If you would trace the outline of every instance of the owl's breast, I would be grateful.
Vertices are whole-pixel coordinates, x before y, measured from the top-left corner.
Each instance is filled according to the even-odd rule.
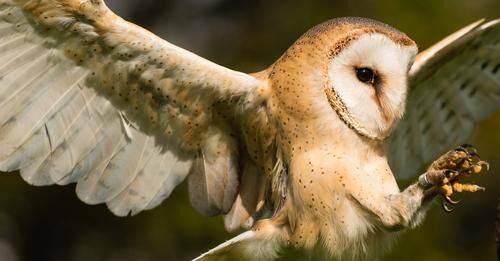
[[[352,252],[359,247],[366,247],[374,241],[370,239],[377,236],[379,243],[387,237],[386,233],[375,233],[378,229],[377,221],[370,211],[359,204],[352,195],[360,195],[389,194],[399,190],[385,158],[376,154],[359,153],[362,147],[351,148],[338,144],[334,146],[325,142],[325,146],[305,147],[303,153],[295,153],[290,164],[290,172],[291,184],[289,193],[290,197],[287,206],[287,210],[292,230],[290,243],[297,247],[314,248],[320,241],[330,255],[342,257],[343,253]],[[361,187],[370,189],[360,190]],[[364,185],[360,186],[361,181]]]

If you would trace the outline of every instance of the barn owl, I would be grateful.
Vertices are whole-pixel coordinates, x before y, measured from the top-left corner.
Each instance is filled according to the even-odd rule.
[[[200,256],[197,260],[244,259],[273,259],[285,248],[310,250],[315,249],[332,258],[363,258],[376,253],[394,235],[393,231],[414,227],[422,221],[429,202],[436,196],[443,198],[446,209],[455,202],[449,197],[455,192],[482,190],[479,186],[461,183],[464,178],[479,172],[487,165],[469,145],[443,153],[469,136],[475,122],[494,112],[500,106],[500,20],[475,22],[418,55],[415,42],[403,33],[381,22],[358,18],[334,19],[315,27],[302,36],[273,64],[262,72],[247,74],[227,69],[171,44],[143,29],[120,18],[107,8],[103,0],[0,0],[0,170],[6,172],[19,171],[24,181],[37,186],[76,183],[77,196],[88,205],[104,203],[117,216],[134,215],[158,206],[180,182],[188,181],[191,204],[201,213],[212,216],[222,215],[227,230],[245,232]],[[412,177],[426,164],[437,158],[412,185],[401,191],[394,176]]]

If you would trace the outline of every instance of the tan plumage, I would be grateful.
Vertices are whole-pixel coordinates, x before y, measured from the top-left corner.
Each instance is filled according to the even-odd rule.
[[[275,257],[280,249],[286,246],[309,249],[320,247],[329,255],[361,257],[378,250],[393,235],[386,230],[416,226],[425,214],[423,189],[414,184],[401,193],[386,159],[386,140],[404,112],[407,75],[417,51],[415,43],[404,34],[386,25],[371,20],[352,18],[333,20],[314,28],[299,39],[278,61],[262,72],[251,75],[233,71],[212,63],[160,39],[143,29],[127,22],[112,13],[101,0],[0,0],[0,171],[20,170],[22,177],[31,184],[41,185],[77,183],[77,194],[85,202],[91,204],[106,203],[114,214],[124,216],[156,207],[187,177],[192,205],[206,215],[223,215],[227,230],[244,229],[248,231],[199,258],[206,260],[234,256],[262,259]],[[498,47],[498,21],[473,27],[458,38],[462,43],[445,45],[449,54],[427,58],[433,66],[440,66],[440,59],[475,59],[473,50],[461,56],[455,54],[479,36],[488,39],[487,43]],[[417,57],[418,68],[410,72],[412,88],[408,105],[412,107],[414,95],[434,78],[421,55]],[[430,158],[417,158],[413,171],[468,134],[462,132],[457,139],[448,139],[439,147],[433,148]],[[482,91],[497,95],[500,88],[498,74],[491,69],[492,84],[477,86]],[[367,67],[373,69],[378,75],[370,84],[360,81],[356,70]],[[477,110],[481,117],[472,117],[468,125],[497,109],[500,103],[496,97],[489,105]],[[410,107],[409,117],[401,124],[428,124],[416,122]],[[405,137],[397,129],[395,146]],[[498,66],[499,61],[496,55],[490,66]],[[453,114],[453,120],[462,121],[461,115]],[[465,96],[466,103],[478,102]],[[457,129],[440,129],[451,133]]]

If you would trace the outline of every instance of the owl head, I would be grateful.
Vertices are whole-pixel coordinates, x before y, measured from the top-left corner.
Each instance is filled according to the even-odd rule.
[[[331,114],[333,110],[344,124],[359,135],[376,140],[383,140],[388,137],[395,124],[403,115],[407,91],[407,76],[418,50],[415,42],[403,33],[381,22],[362,18],[342,18],[328,21],[313,28],[302,36],[271,68],[270,78],[273,92],[285,106],[280,106],[285,109],[281,112],[303,120],[321,117],[321,113]]]

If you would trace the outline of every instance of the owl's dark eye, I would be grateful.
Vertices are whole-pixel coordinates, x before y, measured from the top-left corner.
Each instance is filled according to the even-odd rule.
[[[369,68],[364,67],[362,68],[356,68],[356,75],[359,80],[364,83],[368,83],[372,84],[375,82],[375,78],[376,76],[373,70]]]

